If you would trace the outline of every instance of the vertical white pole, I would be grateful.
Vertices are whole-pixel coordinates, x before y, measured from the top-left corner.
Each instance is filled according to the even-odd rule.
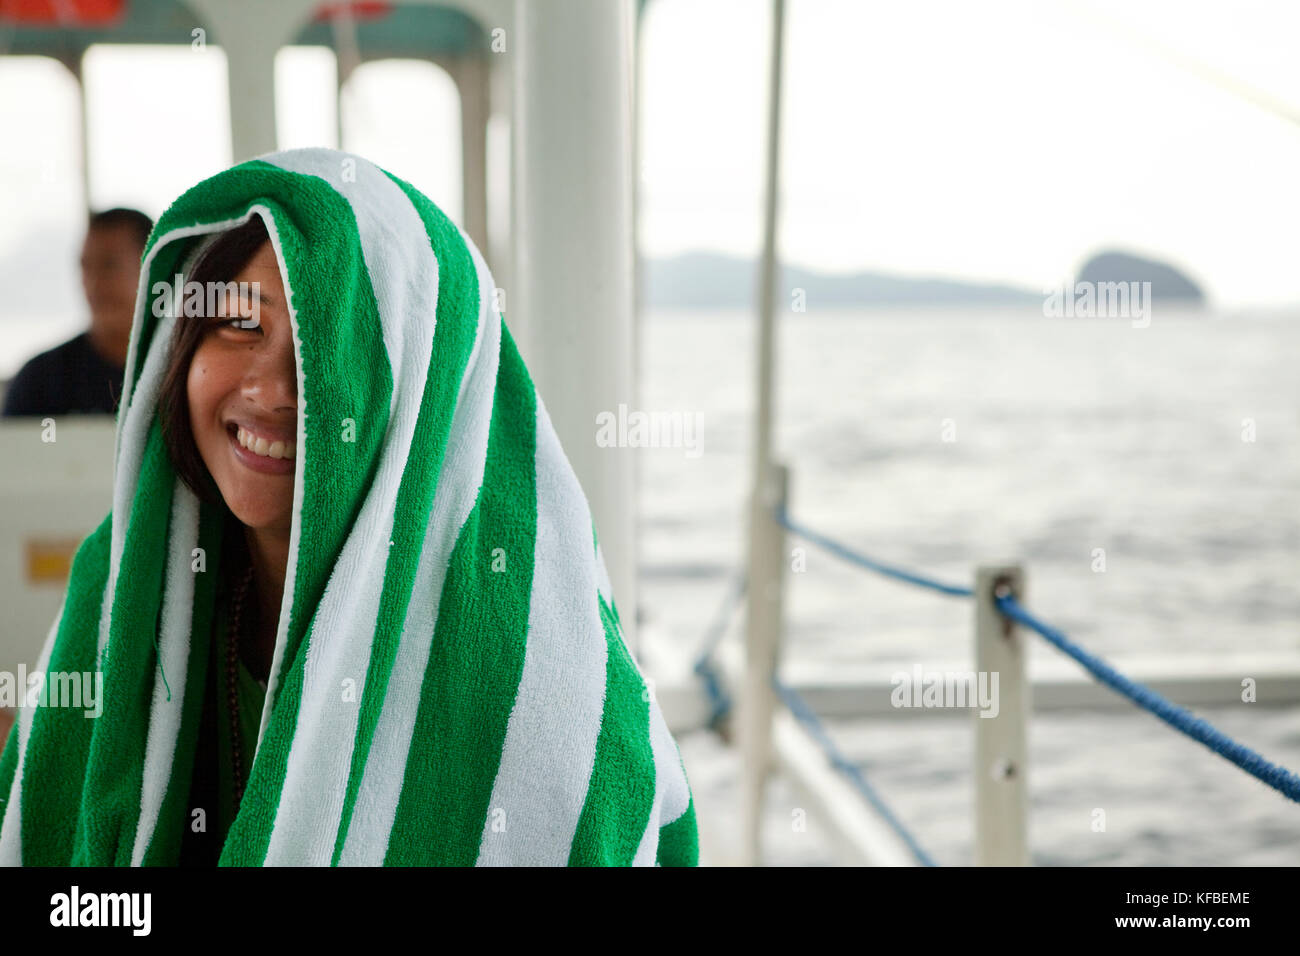
[[[239,163],[276,149],[274,59],[279,48],[291,42],[311,16],[317,0],[284,0],[271,4],[255,0],[187,0],[188,5],[201,15],[212,34],[207,40],[220,44],[227,57],[233,161]]]
[[[776,254],[784,0],[773,0],[769,85],[764,243],[760,272],[758,346],[753,481],[749,522],[749,559],[747,605],[747,668],[741,720],[742,750],[745,759],[744,838],[743,856],[746,865],[758,865],[761,860],[761,818],[766,778],[771,765],[772,714],[777,702],[770,681],[775,672],[781,637],[781,593],[785,560],[784,528],[776,523],[772,508],[786,501],[788,486],[786,469],[772,462],[772,438],[774,398],[774,318],[778,263]]]
[[[999,613],[993,597],[1006,592],[1020,601],[1024,600],[1025,576],[1019,565],[978,566],[975,578],[975,655],[977,676],[985,675],[991,690],[993,675],[997,674],[996,717],[983,717],[979,708],[974,710],[975,734],[975,864],[981,866],[1026,866],[1030,863],[1028,847],[1027,730],[1030,707],[1030,685],[1027,678],[1026,657],[1027,646],[1014,623]]]
[[[636,1],[632,14],[632,25],[628,42],[628,63],[630,90],[630,146],[628,154],[630,193],[629,241],[632,252],[632,270],[630,284],[631,313],[630,317],[633,364],[633,408],[645,409],[640,364],[643,353],[643,322],[641,299],[641,259],[639,241],[639,213],[641,166],[641,147],[640,132],[642,85],[641,76],[641,24],[642,4]],[[639,503],[641,499],[643,456],[637,455],[632,464],[632,500],[638,504],[633,515],[633,539],[635,543],[634,566],[640,567],[640,543],[642,539]],[[633,653],[640,656],[639,635],[638,644]]]
[[[69,54],[67,59],[63,60],[64,64],[72,73],[77,81],[80,112],[80,166],[85,210],[88,216],[92,210],[91,191],[91,149],[89,139],[90,122],[84,76],[84,62],[85,50],[81,49]]]
[[[591,507],[628,645],[636,655],[636,566],[633,449],[596,445],[598,415],[606,413],[623,422],[635,406],[632,316],[630,36],[634,14],[631,0],[516,0],[514,41],[516,52],[514,155],[515,217],[514,287],[506,290],[506,308],[522,320],[526,340],[519,344],[565,451]]]
[[[491,52],[489,60],[491,127],[494,131],[489,140],[490,161],[488,186],[489,220],[489,249],[485,251],[493,276],[502,289],[513,288],[513,244],[514,231],[513,174],[512,170],[514,159],[511,144],[514,138],[513,81],[515,67],[513,47],[507,44],[503,50]],[[505,304],[505,321],[522,347],[522,338],[517,332],[511,301]],[[501,153],[504,148],[507,160],[502,164]],[[507,173],[503,178],[499,173],[502,169]]]
[[[336,126],[337,148],[344,151],[344,110],[345,88],[362,61],[357,40],[355,23],[350,6],[343,4],[331,22],[331,29],[334,42],[336,73]]]
[[[767,481],[752,494],[750,505],[751,546],[747,593],[747,636],[744,686],[742,691],[739,735],[743,762],[743,827],[742,866],[760,866],[762,858],[761,835],[766,780],[775,766],[772,738],[773,719],[779,703],[772,681],[779,664],[782,634],[786,552],[785,528],[776,521],[775,509],[788,501],[789,473],[786,466],[774,463],[767,471]]]
[[[488,64],[483,55],[477,52],[455,58],[453,75],[460,97],[462,145],[462,226],[485,257],[489,254],[487,220],[487,129],[490,113]]]
[[[227,54],[233,162],[238,163],[275,150],[277,146],[274,95],[274,58],[279,45],[275,39],[262,35],[253,35],[245,39],[221,43]]]

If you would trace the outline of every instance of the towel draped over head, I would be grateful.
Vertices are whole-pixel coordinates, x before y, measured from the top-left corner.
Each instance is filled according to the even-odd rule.
[[[155,287],[187,269],[203,238],[262,216],[284,280],[297,360],[298,408],[292,527],[283,601],[257,747],[242,802],[220,853],[221,865],[694,865],[699,860],[694,805],[677,746],[627,647],[588,504],[498,308],[491,275],[475,245],[425,195],[364,159],[324,148],[277,152],[240,164],[190,188],[161,217],[146,247],[117,427],[112,511],[77,551],[65,599],[36,666],[41,672],[103,672],[103,710],[95,719],[70,707],[23,706],[0,762],[0,863],[34,865],[175,865],[193,809],[188,806],[213,618],[224,508],[201,501],[180,481],[167,453],[158,416],[160,387],[178,317],[154,314]]]

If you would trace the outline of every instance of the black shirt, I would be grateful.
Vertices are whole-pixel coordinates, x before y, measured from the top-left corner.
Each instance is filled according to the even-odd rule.
[[[92,346],[88,331],[27,361],[10,383],[2,412],[3,416],[51,416],[65,414],[103,413],[115,414],[122,389],[124,369],[107,361]]]
[[[227,563],[246,568],[250,559],[246,547],[241,547],[242,532],[233,531],[239,524],[228,514],[226,535],[239,534],[234,547],[224,550],[217,582],[206,669],[202,684],[204,695],[186,815],[184,819],[178,867],[216,867],[238,808],[234,801],[230,744],[229,711],[225,698],[227,683],[226,660],[231,594]],[[250,601],[245,607],[240,629],[238,711],[241,728],[242,782],[246,782],[257,747],[258,731],[266,688],[264,679],[253,675],[244,659],[258,620],[256,602]],[[204,809],[204,829],[196,832],[194,809]]]

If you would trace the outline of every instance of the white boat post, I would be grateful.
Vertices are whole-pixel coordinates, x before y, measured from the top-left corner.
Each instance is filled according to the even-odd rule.
[[[632,156],[631,147],[634,12],[631,0],[557,0],[545,3],[518,1],[512,39],[515,61],[512,200],[514,213],[513,288],[509,290],[510,327],[521,330],[519,346],[590,505],[619,610],[624,636],[634,656],[638,655],[634,479],[634,454],[625,449],[599,447],[596,442],[597,415],[636,404],[633,316]]]
[[[1026,579],[1020,565],[980,565],[976,570],[974,591],[976,688],[983,674],[991,684],[993,674],[998,674],[996,717],[983,716],[979,706],[971,707],[974,724],[975,862],[977,866],[1029,866],[1028,830],[1027,736],[1031,691],[1027,675],[1027,645],[1016,623],[999,612],[994,597],[1008,595],[1023,603]]]
[[[313,0],[285,0],[271,5],[255,0],[188,0],[189,4],[203,19],[213,35],[205,38],[206,42],[220,45],[226,55],[233,161],[237,163],[277,150],[275,103],[275,55],[280,48],[290,44],[310,19],[317,5]]]
[[[740,706],[740,739],[744,770],[741,865],[754,866],[761,862],[761,830],[766,781],[773,764],[772,748],[773,718],[778,703],[772,682],[778,663],[782,631],[782,599],[785,556],[785,529],[777,522],[774,507],[787,501],[788,471],[772,461],[772,429],[774,401],[774,314],[778,267],[776,250],[784,0],[773,0],[772,11],[763,249],[758,279],[758,332],[753,482],[750,504],[746,614],[746,670]]]

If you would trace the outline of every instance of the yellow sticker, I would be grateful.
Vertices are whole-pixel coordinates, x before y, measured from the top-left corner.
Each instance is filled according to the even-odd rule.
[[[66,581],[69,577],[72,560],[80,542],[74,538],[64,539],[29,539],[25,542],[27,577],[29,583],[53,583]]]

